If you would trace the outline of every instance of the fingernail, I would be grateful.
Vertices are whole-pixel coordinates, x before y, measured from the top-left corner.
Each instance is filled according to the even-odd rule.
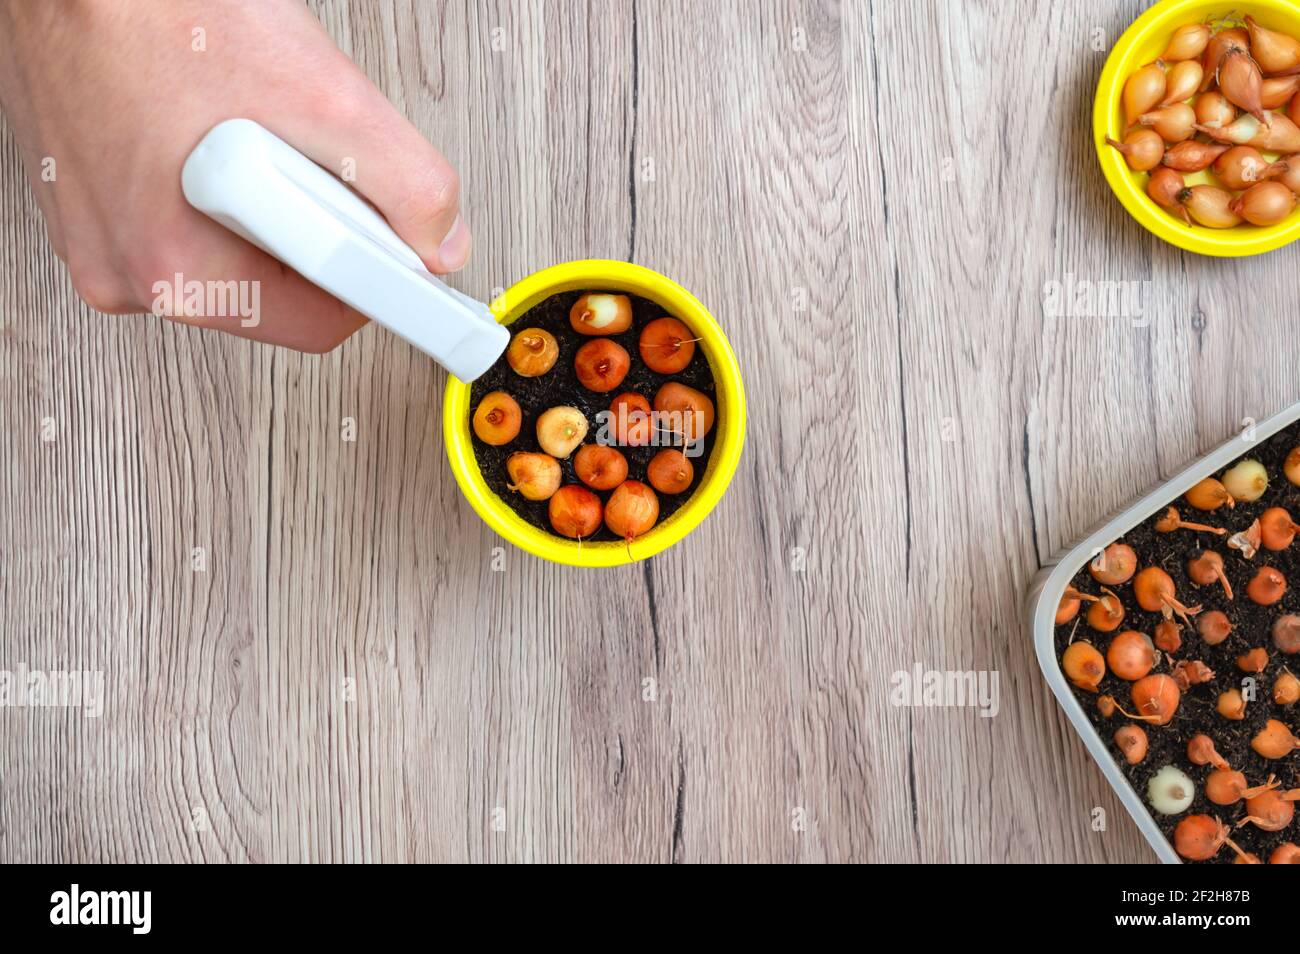
[[[446,273],[458,270],[465,265],[469,257],[472,246],[472,239],[462,217],[458,214],[450,230],[440,246],[439,251],[439,258],[442,268]]]

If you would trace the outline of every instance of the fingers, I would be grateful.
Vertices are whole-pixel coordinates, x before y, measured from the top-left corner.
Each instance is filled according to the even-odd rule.
[[[217,330],[308,353],[323,353],[332,350],[367,322],[366,318],[255,247],[232,240],[224,257],[194,260],[211,262],[203,274],[185,273],[179,289],[174,274],[161,274],[149,285],[154,295],[150,310],[184,324]],[[200,294],[202,298],[201,314],[191,314]]]
[[[376,206],[401,238],[415,250],[430,270],[442,274],[458,270],[466,264],[472,248],[472,237],[459,209],[460,178],[445,157],[360,74],[354,87],[303,118],[286,118],[270,128],[334,174],[340,175]]]

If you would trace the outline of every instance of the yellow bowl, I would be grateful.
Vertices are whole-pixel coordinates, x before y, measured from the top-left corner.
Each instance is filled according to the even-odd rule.
[[[1162,0],[1139,17],[1115,44],[1103,69],[1094,104],[1094,134],[1101,167],[1112,189],[1131,215],[1153,234],[1178,247],[1201,254],[1217,256],[1246,256],[1272,251],[1300,237],[1300,208],[1276,226],[1260,227],[1246,224],[1227,230],[1187,224],[1152,201],[1145,191],[1148,174],[1130,171],[1121,154],[1105,142],[1107,136],[1121,141],[1125,131],[1121,97],[1125,81],[1140,67],[1157,59],[1164,51],[1175,29],[1185,24],[1230,18],[1240,24],[1248,13],[1264,27],[1300,36],[1300,4],[1287,0]],[[1188,185],[1214,181],[1207,172],[1186,175]]]
[[[474,454],[470,425],[471,385],[451,376],[447,385],[443,410],[444,441],[454,475],[474,510],[502,537],[535,556],[573,566],[600,567],[623,565],[651,557],[677,542],[703,521],[723,495],[737,468],[745,436],[746,408],[744,389],[735,356],[721,328],[698,300],[678,284],[648,268],[619,261],[587,260],[557,264],[521,280],[490,305],[500,323],[509,325],[536,304],[558,293],[585,289],[622,291],[651,300],[687,325],[700,340],[699,345],[711,367],[716,389],[715,443],[704,474],[694,493],[677,511],[630,544],[619,541],[577,543],[548,533],[527,522],[489,488],[481,473]]]

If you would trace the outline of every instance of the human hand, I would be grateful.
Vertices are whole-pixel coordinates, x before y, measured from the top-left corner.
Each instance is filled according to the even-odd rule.
[[[312,353],[332,350],[367,320],[359,314],[188,205],[181,190],[181,169],[188,154],[208,130],[222,120],[243,116],[258,122],[335,174],[354,171],[349,184],[371,201],[433,272],[455,271],[468,260],[472,238],[459,212],[459,179],[449,162],[402,116],[335,45],[300,0],[170,0],[166,4],[142,0],[36,2],[0,0],[0,104],[14,133],[54,251],[67,264],[77,293],[95,310],[117,314],[156,310],[178,320]],[[242,316],[179,315],[183,302],[157,308],[157,282],[173,286],[177,273],[187,282],[257,282],[260,309],[254,324]]]

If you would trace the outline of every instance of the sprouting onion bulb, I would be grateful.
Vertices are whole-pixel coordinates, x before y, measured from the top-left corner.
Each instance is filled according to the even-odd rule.
[[[1209,27],[1199,22],[1181,26],[1175,30],[1165,51],[1160,58],[1163,62],[1172,63],[1195,59],[1201,56],[1210,40],[1211,32]]]
[[[1294,802],[1300,798],[1300,790],[1281,791],[1275,788],[1269,789],[1246,799],[1245,807],[1247,814],[1238,822],[1238,826],[1252,824],[1264,831],[1272,832],[1281,831],[1290,825],[1294,816]]]
[[[1058,606],[1054,621],[1057,626],[1069,622],[1076,617],[1083,601],[1095,602],[1098,598],[1076,590],[1072,587],[1066,587]]]
[[[1230,206],[1230,211],[1256,226],[1271,226],[1279,223],[1288,217],[1295,208],[1297,199],[1296,194],[1282,182],[1266,181],[1253,185],[1234,200]]]
[[[1214,527],[1201,523],[1184,521],[1176,507],[1169,506],[1161,517],[1156,520],[1154,528],[1157,532],[1166,533],[1171,533],[1181,529],[1186,529],[1201,532],[1207,532],[1222,536],[1226,533],[1226,529],[1219,527]]]
[[[1287,587],[1284,575],[1274,567],[1264,566],[1259,569],[1256,574],[1248,584],[1246,591],[1251,600],[1260,605],[1265,606],[1273,605],[1282,599]]]
[[[1259,151],[1250,146],[1240,145],[1229,149],[1216,159],[1212,166],[1215,176],[1227,187],[1234,190],[1242,190],[1262,181],[1271,165]]]
[[[1269,73],[1280,73],[1300,66],[1300,41],[1289,35],[1262,27],[1252,16],[1248,15],[1245,18],[1250,38],[1250,53],[1262,71]]]
[[[1226,504],[1230,508],[1235,507],[1235,500],[1220,481],[1212,477],[1208,477],[1203,479],[1186,492],[1185,498],[1192,507],[1204,511],[1213,511]]]
[[[1133,548],[1123,543],[1113,543],[1098,552],[1089,565],[1089,571],[1093,578],[1100,583],[1113,586],[1127,582],[1136,573],[1137,555]]]
[[[1172,719],[1179,705],[1181,694],[1176,682],[1169,675],[1158,674],[1147,676],[1133,683],[1131,692],[1132,700],[1137,712],[1136,718],[1141,719],[1155,725],[1167,725]]]
[[[1167,653],[1177,652],[1181,647],[1182,643],[1181,632],[1182,628],[1180,624],[1171,619],[1160,621],[1155,628],[1155,633],[1153,641],[1156,647]]]
[[[485,443],[495,446],[507,444],[518,435],[522,421],[522,413],[517,401],[504,391],[493,391],[484,396],[474,414],[472,423],[476,435]]]
[[[1252,502],[1258,500],[1268,488],[1268,476],[1265,468],[1258,460],[1244,460],[1235,465],[1223,474],[1221,482],[1228,494],[1237,502]]]
[[[610,496],[605,508],[605,523],[611,532],[629,543],[649,531],[658,519],[659,505],[657,497],[650,487],[638,481],[629,480],[618,486]]]
[[[1140,727],[1133,725],[1127,725],[1117,730],[1114,735],[1114,741],[1123,754],[1128,764],[1133,765],[1137,764],[1143,760],[1148,752],[1149,742],[1146,732]]]
[[[1257,647],[1236,657],[1236,666],[1245,673],[1257,674],[1263,672],[1267,667],[1269,660],[1267,650],[1262,647]]]
[[[681,451],[674,448],[667,448],[658,452],[647,467],[647,478],[652,487],[658,492],[671,495],[682,493],[690,487],[694,474],[694,469],[690,460]]]
[[[579,409],[569,406],[556,406],[540,414],[536,423],[536,434],[538,443],[545,452],[558,459],[566,459],[581,443],[585,437],[588,429],[588,423],[584,414]]]
[[[1221,644],[1232,631],[1233,627],[1225,613],[1219,610],[1212,610],[1206,612],[1199,617],[1196,626],[1198,633],[1207,645],[1214,646]]]
[[[1149,637],[1137,631],[1127,630],[1115,636],[1107,650],[1106,661],[1110,669],[1118,677],[1127,681],[1134,681],[1147,675],[1156,664],[1159,658],[1155,648]]]
[[[1089,626],[1099,632],[1112,632],[1118,628],[1125,616],[1125,610],[1117,594],[1103,587],[1102,591],[1103,595],[1092,602],[1085,616]]]
[[[1288,613],[1279,617],[1274,621],[1271,632],[1274,646],[1282,652],[1289,655],[1300,652],[1300,616]]]
[[[1189,740],[1187,748],[1188,759],[1195,765],[1210,765],[1216,768],[1225,769],[1229,767],[1227,762],[1218,752],[1212,739],[1204,733],[1198,733]]]
[[[506,466],[510,481],[507,485],[510,490],[517,492],[526,499],[537,501],[549,499],[558,488],[561,482],[561,470],[557,461],[548,454],[532,452],[516,452],[507,459]]]
[[[683,323],[673,317],[662,317],[647,324],[642,330],[639,340],[639,352],[644,362],[651,370],[664,374],[672,374],[682,371],[691,361],[695,348],[695,338]]]
[[[580,448],[574,457],[574,470],[580,480],[593,489],[602,491],[611,490],[623,482],[627,478],[628,466],[625,456],[615,448],[596,444],[588,444]]]
[[[1200,612],[1200,606],[1187,607],[1176,599],[1175,585],[1168,573],[1158,566],[1149,566],[1138,572],[1133,581],[1133,590],[1136,600],[1143,609],[1151,612],[1160,611],[1167,619],[1176,614],[1190,625],[1190,617]]]
[[[1196,788],[1191,778],[1173,765],[1164,765],[1152,777],[1148,785],[1148,801],[1157,812],[1164,815],[1174,815],[1182,813],[1191,805],[1195,795]]]
[[[590,537],[599,529],[602,518],[602,508],[600,500],[593,492],[578,484],[570,484],[562,487],[549,498],[548,514],[551,525],[557,534],[572,539],[580,540]]]
[[[1115,712],[1117,708],[1116,700],[1111,695],[1100,695],[1097,700],[1097,707],[1099,712],[1103,718],[1110,718]]]
[[[1263,728],[1252,738],[1251,747],[1260,756],[1267,759],[1282,759],[1300,747],[1300,742],[1285,724],[1275,719],[1269,719]]]
[[[712,429],[715,417],[714,403],[702,392],[678,382],[670,381],[662,386],[655,395],[653,407],[659,415],[659,426],[685,436],[687,440],[692,441],[703,438]]]
[[[630,328],[632,321],[632,312],[629,298],[623,295],[596,293],[586,293],[577,300],[570,310],[570,323],[574,330],[583,335],[608,335],[622,333]]]
[[[1159,165],[1165,154],[1165,144],[1160,134],[1152,129],[1138,128],[1127,134],[1122,142],[1107,137],[1106,142],[1122,154],[1130,169],[1137,172],[1149,171]]]
[[[1122,96],[1127,126],[1134,124],[1140,116],[1153,108],[1164,97],[1166,88],[1166,76],[1162,67],[1155,63],[1151,63],[1134,72],[1126,82]]]
[[[506,352],[507,360],[513,370],[522,377],[537,377],[550,371],[558,358],[559,350],[557,341],[551,333],[539,328],[527,328],[514,335]]]
[[[1204,861],[1213,858],[1225,844],[1230,843],[1229,830],[1223,823],[1209,815],[1199,814],[1186,817],[1179,822],[1174,831],[1174,850],[1183,858],[1193,861]]]
[[[1242,772],[1233,770],[1225,764],[1208,774],[1205,784],[1206,797],[1215,804],[1225,806],[1236,804],[1243,798],[1249,798],[1274,788],[1276,783],[1271,783],[1255,788],[1249,787],[1247,779]]]
[[[1218,552],[1211,550],[1205,550],[1198,556],[1191,559],[1187,565],[1188,576],[1196,584],[1200,586],[1208,585],[1216,582],[1220,583],[1228,600],[1233,600],[1233,592],[1224,570],[1224,562],[1222,557]]]
[[[581,346],[575,355],[574,366],[579,381],[586,389],[600,393],[606,393],[615,389],[622,383],[630,368],[631,360],[629,354],[621,345],[607,338],[597,338]]]
[[[1068,680],[1076,687],[1091,692],[1096,692],[1106,672],[1105,661],[1100,652],[1088,642],[1081,640],[1070,644],[1062,655],[1062,669]]]

